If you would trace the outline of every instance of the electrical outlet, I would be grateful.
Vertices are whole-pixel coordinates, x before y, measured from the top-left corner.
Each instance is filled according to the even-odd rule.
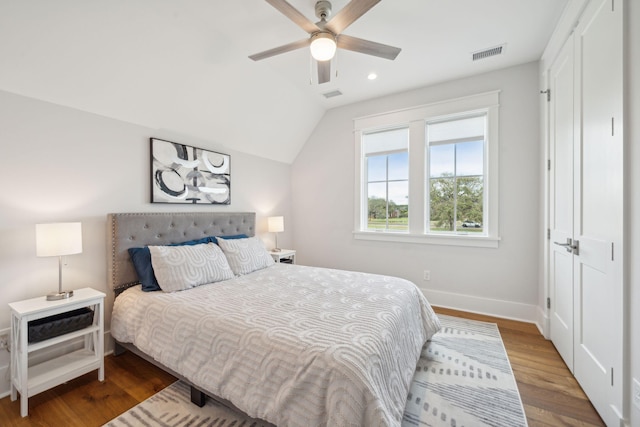
[[[7,334],[3,335],[0,335],[0,350],[9,350],[9,338]]]
[[[633,395],[632,400],[633,398],[633,404],[635,405],[638,410],[640,410],[640,383],[637,379],[633,378]]]
[[[428,270],[424,270],[423,278],[425,281],[429,281],[430,279],[430,271]]]

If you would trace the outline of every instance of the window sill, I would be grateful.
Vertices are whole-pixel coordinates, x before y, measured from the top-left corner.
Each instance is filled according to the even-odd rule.
[[[445,235],[423,234],[413,234],[393,232],[357,231],[353,231],[354,239],[361,240],[424,244],[473,247],[494,248],[498,248],[500,239],[499,237],[465,235],[467,234]]]

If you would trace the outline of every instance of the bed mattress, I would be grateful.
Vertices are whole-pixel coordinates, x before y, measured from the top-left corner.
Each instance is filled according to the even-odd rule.
[[[279,426],[389,426],[400,425],[411,380],[423,345],[440,327],[439,321],[419,289],[411,282],[393,277],[321,268],[278,264],[244,276],[175,293],[143,292],[138,285],[119,295],[114,304],[111,332],[115,340],[132,344],[164,365],[180,374],[204,391],[228,400],[250,416],[263,419]]]

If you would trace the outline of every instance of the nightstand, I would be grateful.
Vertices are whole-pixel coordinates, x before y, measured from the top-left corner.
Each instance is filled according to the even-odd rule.
[[[288,263],[295,264],[295,260],[296,250],[284,249],[279,250],[281,251],[268,251],[273,258],[276,263]]]
[[[99,381],[104,381],[104,302],[105,294],[90,288],[74,290],[74,295],[68,299],[52,301],[47,301],[45,296],[8,304],[11,310],[11,400],[15,401],[20,392],[20,410],[22,418],[28,415],[28,398],[77,377],[97,369]],[[88,307],[93,307],[93,322],[87,326],[61,335],[35,342],[29,342],[29,322],[74,311]],[[29,367],[29,356],[32,352],[84,336],[84,344],[83,348]]]

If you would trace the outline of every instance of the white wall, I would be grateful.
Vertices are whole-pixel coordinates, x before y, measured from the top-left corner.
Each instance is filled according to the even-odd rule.
[[[537,62],[333,109],[327,112],[294,162],[292,170],[293,217],[295,230],[294,241],[299,263],[401,276],[414,282],[423,289],[433,304],[535,321],[537,299],[538,267],[541,254],[540,237],[539,183],[541,147],[539,143],[539,95]],[[500,200],[499,207],[501,243],[498,249],[475,248],[363,241],[353,239],[354,197],[354,168],[355,160],[353,130],[354,118],[490,91],[500,89]],[[423,270],[431,270],[431,281],[422,280]]]
[[[629,347],[630,377],[640,381],[640,225],[638,221],[640,216],[640,79],[640,2],[630,0],[625,3],[626,11],[625,34],[626,50],[625,54],[626,58],[626,104],[625,152],[626,162],[626,195],[627,199],[626,210],[626,225],[629,238],[626,246],[627,254],[626,260],[627,264],[628,301],[629,323]],[[628,395],[631,396],[630,408],[631,426],[640,426],[640,408],[633,405],[633,388],[631,383]]]
[[[0,181],[2,189],[0,193],[0,331],[8,332],[10,317],[8,303],[45,294],[56,290],[58,285],[58,263],[56,258],[38,258],[35,254],[35,224],[43,222],[81,221],[83,228],[83,254],[65,257],[68,263],[63,270],[63,287],[71,289],[90,286],[107,293],[106,324],[109,328],[113,295],[107,287],[106,256],[106,214],[111,212],[178,211],[253,211],[257,213],[257,233],[268,247],[272,246],[273,235],[266,233],[266,217],[274,214],[284,215],[286,222],[291,216],[290,165],[233,151],[221,144],[143,127],[56,105],[0,91]],[[149,204],[150,182],[149,137],[157,137],[231,154],[231,206],[201,206]],[[291,246],[292,227],[285,227],[285,232],[279,235],[279,243],[284,247]],[[8,360],[7,352],[0,352],[0,373]],[[2,385],[6,376],[0,375],[0,394],[4,391]]]

